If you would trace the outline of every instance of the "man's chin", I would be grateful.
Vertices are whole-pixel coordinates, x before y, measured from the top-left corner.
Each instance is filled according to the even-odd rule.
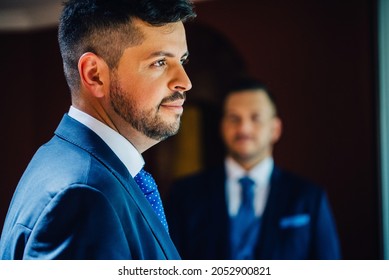
[[[249,160],[253,157],[253,152],[249,150],[245,149],[244,150],[242,149],[237,149],[239,150],[234,150],[233,153],[235,156],[235,157],[239,158],[239,159],[244,161]]]
[[[153,131],[148,131],[150,132],[146,134],[149,138],[159,141],[162,141],[168,138],[177,134],[179,130],[180,125],[179,121],[177,124],[170,125],[165,127],[164,129],[160,126]]]

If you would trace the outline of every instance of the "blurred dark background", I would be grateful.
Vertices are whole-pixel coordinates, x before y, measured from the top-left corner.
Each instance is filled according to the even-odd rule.
[[[281,166],[315,181],[326,189],[333,209],[340,235],[344,259],[382,259],[378,142],[377,41],[377,9],[375,0],[340,1],[336,0],[240,0],[196,1],[197,20],[186,25],[190,59],[187,69],[193,85],[186,102],[182,128],[178,134],[146,151],[144,156],[159,185],[163,196],[168,193],[170,184],[175,178],[221,161],[223,152],[218,133],[217,106],[227,81],[240,74],[247,73],[267,83],[278,100],[280,114],[284,123],[284,135],[275,148],[275,161]],[[23,171],[36,149],[51,138],[58,123],[70,105],[70,95],[64,78],[56,36],[57,28],[53,25],[47,27],[0,30],[0,80],[2,87],[2,104],[0,119],[2,131],[3,157],[0,186],[0,225],[3,222],[12,194]]]

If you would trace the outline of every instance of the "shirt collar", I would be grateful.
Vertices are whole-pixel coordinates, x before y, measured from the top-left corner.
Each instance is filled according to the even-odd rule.
[[[242,177],[246,175],[253,179],[256,183],[256,186],[269,186],[270,178],[272,171],[274,167],[274,161],[272,157],[268,157],[266,158],[247,172],[247,171],[242,168],[235,160],[228,156],[225,161],[226,170],[227,176],[230,180],[237,181]]]
[[[69,116],[75,119],[83,124],[93,131],[107,144],[126,167],[133,178],[141,170],[144,165],[144,160],[142,156],[130,142],[120,134],[103,123],[84,112],[83,112],[72,106],[71,106],[69,110]]]

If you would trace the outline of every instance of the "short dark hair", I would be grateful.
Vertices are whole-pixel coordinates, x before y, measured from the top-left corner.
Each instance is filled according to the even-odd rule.
[[[240,77],[230,82],[223,97],[223,101],[222,103],[224,108],[225,102],[228,97],[232,93],[240,92],[248,90],[262,90],[268,97],[274,108],[274,111],[277,116],[277,105],[275,97],[271,91],[269,89],[266,84],[255,78],[246,76],[244,77]]]
[[[130,24],[133,18],[138,18],[154,26],[161,26],[166,24],[180,21],[184,22],[196,16],[191,1],[187,0],[70,0],[64,3],[64,8],[59,20],[58,39],[64,66],[65,77],[71,90],[75,89],[79,86],[78,61],[82,54],[86,52],[92,52],[103,58],[111,69],[115,68],[125,48],[130,45],[141,44],[143,35]]]

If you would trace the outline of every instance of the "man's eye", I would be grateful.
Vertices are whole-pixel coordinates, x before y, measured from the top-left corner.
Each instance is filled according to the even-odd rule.
[[[237,124],[235,123],[239,123],[240,120],[239,117],[233,115],[230,115],[226,116],[226,118],[227,122]]]
[[[164,60],[159,60],[153,63],[152,66],[159,67],[161,67],[166,65],[166,60],[162,59]]]
[[[253,115],[251,118],[253,122],[254,122],[258,123],[262,121],[262,119],[260,115]]]
[[[181,64],[184,65],[185,65],[189,62],[189,58],[185,58],[181,60]]]

